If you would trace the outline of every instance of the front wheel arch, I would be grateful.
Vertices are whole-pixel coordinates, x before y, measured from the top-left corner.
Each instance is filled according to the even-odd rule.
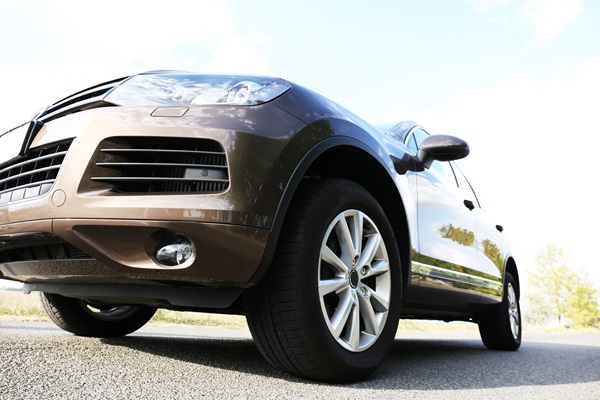
[[[292,200],[298,193],[298,189],[302,183],[315,178],[320,179],[343,179],[351,181],[363,187],[372,194],[383,209],[393,229],[397,241],[402,267],[402,281],[405,288],[410,281],[410,265],[412,254],[412,247],[410,231],[406,213],[405,203],[394,181],[396,171],[387,166],[378,154],[358,140],[349,137],[339,136],[334,136],[323,140],[310,149],[298,164],[287,183],[274,217],[269,237],[262,260],[256,272],[248,284],[251,286],[258,283],[267,272],[271,265],[281,230]]]

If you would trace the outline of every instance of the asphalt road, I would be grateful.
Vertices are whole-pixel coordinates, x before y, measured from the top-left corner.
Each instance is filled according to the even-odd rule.
[[[120,339],[100,339],[76,337],[61,331],[49,323],[0,321],[0,399],[202,399],[397,399],[562,399],[600,399],[600,334],[525,334],[522,348],[517,352],[497,352],[485,350],[476,333],[401,334],[397,337],[393,350],[383,367],[370,380],[350,385],[330,385],[301,380],[275,370],[263,359],[246,331],[184,326],[149,325],[135,334]]]

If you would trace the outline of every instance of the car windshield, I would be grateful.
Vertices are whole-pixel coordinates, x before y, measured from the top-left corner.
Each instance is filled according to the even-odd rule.
[[[168,105],[175,106],[218,104],[254,105],[270,101],[287,91],[291,87],[280,78],[216,75],[168,74],[140,74],[129,79],[109,93],[104,100],[111,103],[126,106]]]

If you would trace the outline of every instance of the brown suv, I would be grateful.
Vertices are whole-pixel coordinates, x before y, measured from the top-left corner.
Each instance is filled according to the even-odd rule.
[[[283,370],[306,378],[328,381],[348,381],[366,378],[380,365],[395,336],[399,318],[462,320],[478,323],[484,344],[491,349],[517,350],[521,340],[518,272],[501,226],[491,222],[455,161],[469,154],[468,144],[452,136],[431,136],[413,122],[403,122],[382,133],[338,105],[298,85],[272,77],[203,75],[171,71],[153,71],[97,85],[68,97],[41,111],[30,121],[0,136],[0,278],[24,282],[24,292],[40,291],[47,314],[60,327],[77,335],[102,337],[126,335],[143,326],[158,308],[246,315],[253,336],[267,360]]]

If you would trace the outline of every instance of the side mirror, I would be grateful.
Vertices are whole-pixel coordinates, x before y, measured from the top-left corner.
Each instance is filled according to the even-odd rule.
[[[461,159],[467,156],[470,151],[467,142],[457,137],[446,135],[433,135],[428,137],[424,140],[419,148],[417,157],[422,164],[428,169],[430,167],[434,160],[443,161],[449,161]]]

